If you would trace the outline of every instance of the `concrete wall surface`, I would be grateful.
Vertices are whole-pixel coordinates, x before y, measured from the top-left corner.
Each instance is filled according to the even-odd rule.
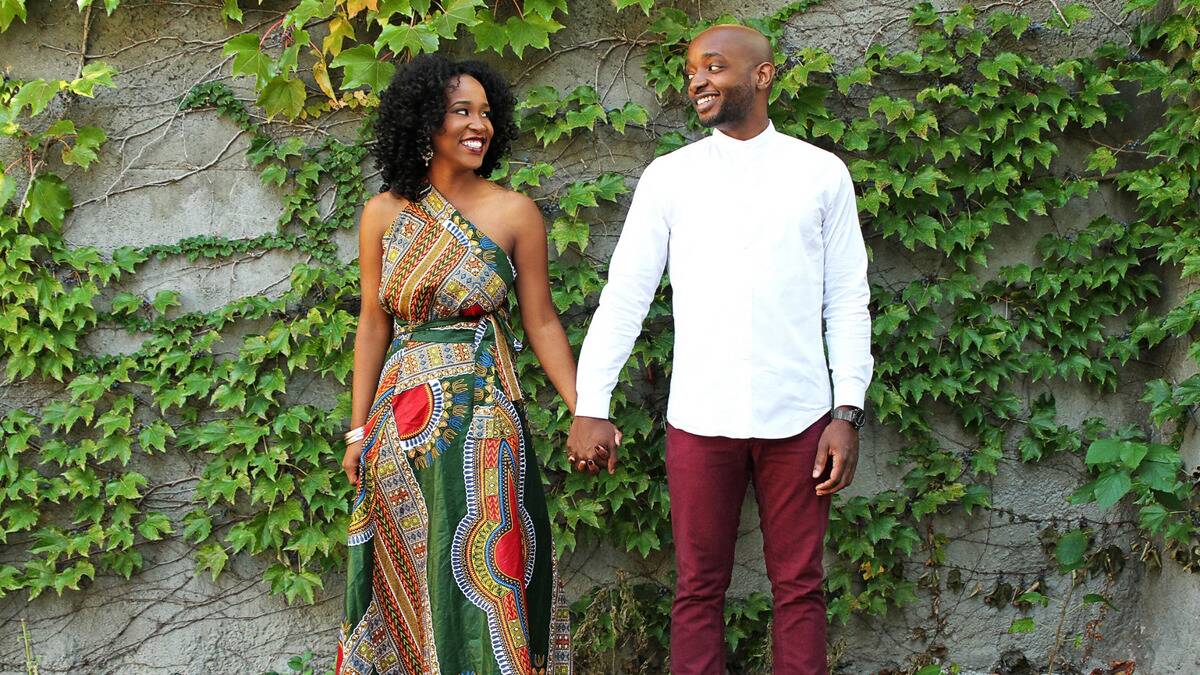
[[[862,617],[832,628],[830,638],[838,673],[906,673],[932,656],[961,665],[964,673],[1045,673],[1048,654],[1056,651],[1073,662],[1078,673],[1107,673],[1114,662],[1134,660],[1139,674],[1160,675],[1200,673],[1200,580],[1167,560],[1159,570],[1131,558],[1113,579],[1070,590],[1067,577],[1052,572],[1037,542],[1043,528],[1084,518],[1096,524],[1099,540],[1134,556],[1140,544],[1133,511],[1116,513],[1069,505],[1066,499],[1088,475],[1079,458],[1069,455],[1026,466],[1008,454],[992,486],[992,507],[945,519],[938,530],[949,538],[946,564],[934,571],[915,555],[908,578],[959,571],[962,584],[939,584],[936,594],[924,588],[917,603],[881,618]],[[221,53],[223,39],[238,27],[221,20],[218,1],[172,2],[124,1],[111,16],[94,11],[85,51],[116,66],[118,87],[72,103],[71,118],[105,127],[110,139],[90,171],[60,167],[77,204],[64,225],[69,243],[109,251],[125,245],[169,244],[194,235],[250,237],[275,231],[282,193],[263,183],[245,156],[250,136],[210,111],[179,112],[178,102],[195,84],[220,78],[251,104],[254,96]],[[24,672],[24,648],[18,637],[24,621],[42,673],[257,673],[285,669],[288,658],[311,648],[322,664],[332,664],[341,609],[341,577],[329,576],[314,605],[289,605],[261,581],[263,561],[238,555],[216,582],[195,572],[191,545],[176,539],[145,548],[146,566],[130,580],[101,576],[81,591],[28,599],[18,592],[0,600],[0,673]],[[212,310],[247,294],[276,296],[288,288],[289,271],[303,256],[277,252],[210,262],[170,258],[147,263],[124,289],[150,296],[165,288],[181,292],[182,311]],[[608,107],[632,99],[648,106],[658,132],[683,127],[679,102],[663,107],[644,83],[638,46],[606,54],[602,45],[564,51],[546,62],[492,59],[523,89],[542,83],[566,89],[581,83],[596,83]],[[872,42],[903,43],[908,2],[828,0],[790,20],[783,48],[819,47],[833,53],[838,73],[853,66]],[[28,21],[0,34],[0,61],[11,78],[72,77],[84,28],[74,1],[30,2]],[[1060,423],[1076,424],[1093,414],[1124,422],[1142,422],[1147,408],[1138,400],[1144,381],[1157,375],[1135,366],[1123,370],[1119,392],[1102,396],[1068,383],[1053,384]],[[672,562],[664,553],[646,560],[586,544],[561,563],[573,598],[624,570],[638,578],[668,580]],[[567,28],[553,37],[554,47],[580,45],[613,35],[637,35],[650,22],[637,11],[617,12],[607,0],[572,3]],[[568,149],[555,180],[570,182],[573,159],[635,178],[652,154],[651,136],[632,133],[616,141]],[[1095,0],[1094,17],[1063,37],[1035,45],[1045,57],[1084,53],[1129,27],[1120,0]],[[889,460],[900,439],[889,429],[870,424],[863,434],[861,463],[851,495],[898,487],[903,471]],[[768,590],[753,496],[743,510],[732,597]],[[1057,601],[1031,612],[1040,629],[1024,635],[1007,632],[1017,609],[985,605],[984,599],[1005,583],[1018,592],[1036,587]],[[137,459],[139,471],[156,478],[198,475],[206,458],[171,454]],[[1086,203],[1051,216],[1059,226],[1085,222],[1096,213],[1129,213],[1119,196],[1102,191]],[[995,266],[1032,258],[1037,231],[996,232]],[[740,17],[762,16],[783,4],[777,0],[702,2],[680,6],[708,17],[727,10]],[[0,412],[19,407],[36,411],[50,391],[23,384],[0,391]],[[143,337],[109,330],[93,333],[87,347],[98,352],[132,351]],[[902,252],[878,247],[872,273],[904,281],[910,268]],[[605,212],[593,241],[601,255],[611,249],[625,206]],[[186,512],[192,494],[184,481],[174,489],[155,492],[156,508]],[[248,26],[273,20],[287,4],[242,2]],[[316,122],[319,131],[350,136],[354,114],[337,114]],[[1002,2],[1048,17],[1057,2]],[[1113,599],[1113,607],[1081,606],[1078,598],[1095,591]],[[344,260],[356,256],[355,232],[342,232],[338,239]],[[315,381],[307,395],[320,399],[337,393],[327,383]],[[1168,353],[1161,359],[1186,375],[1187,355]],[[966,443],[951,420],[944,430],[947,445]],[[9,544],[0,561],[20,560],[24,552]],[[313,134],[313,128],[279,126],[280,133]],[[1084,648],[1072,642],[1092,630]],[[1049,217],[1031,226],[1048,230]],[[1060,601],[1074,597],[1064,614]]]

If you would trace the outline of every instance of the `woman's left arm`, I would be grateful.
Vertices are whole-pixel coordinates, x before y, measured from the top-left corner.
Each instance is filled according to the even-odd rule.
[[[522,322],[527,339],[547,375],[573,415],[576,402],[576,368],[575,359],[553,303],[548,280],[548,242],[541,213],[533,201],[518,194],[510,222],[514,228],[513,249],[514,265],[518,271],[516,282],[516,291]]]

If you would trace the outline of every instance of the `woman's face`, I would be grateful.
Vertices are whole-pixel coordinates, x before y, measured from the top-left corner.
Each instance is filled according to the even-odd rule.
[[[452,79],[446,95],[446,111],[442,127],[433,135],[432,142],[435,161],[446,162],[476,171],[481,166],[493,133],[490,110],[484,87],[474,77],[464,74]]]

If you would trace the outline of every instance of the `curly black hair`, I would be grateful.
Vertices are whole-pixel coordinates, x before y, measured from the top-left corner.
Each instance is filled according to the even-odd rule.
[[[421,156],[423,150],[431,146],[433,134],[443,125],[446,108],[446,92],[462,74],[474,77],[483,86],[489,103],[493,134],[477,175],[489,176],[505,155],[517,133],[514,110],[515,99],[508,84],[503,77],[488,65],[475,60],[453,61],[437,54],[422,54],[399,68],[387,88],[382,91],[374,130],[377,141],[374,150],[377,168],[381,171],[383,184],[381,191],[388,191],[413,201],[418,200],[428,184],[427,167]]]

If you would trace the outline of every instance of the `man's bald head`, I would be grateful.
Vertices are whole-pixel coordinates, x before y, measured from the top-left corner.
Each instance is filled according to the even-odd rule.
[[[703,39],[715,38],[718,44],[731,48],[740,53],[736,54],[747,59],[756,65],[764,62],[773,63],[773,53],[769,39],[759,31],[747,26],[736,24],[719,24],[710,27],[697,35],[692,41],[693,45]]]
[[[744,127],[755,133],[766,125],[768,102],[774,76],[774,58],[769,40],[760,32],[747,26],[728,24],[719,24],[702,31],[689,44],[684,68],[687,81],[687,91],[702,125],[736,133]]]

